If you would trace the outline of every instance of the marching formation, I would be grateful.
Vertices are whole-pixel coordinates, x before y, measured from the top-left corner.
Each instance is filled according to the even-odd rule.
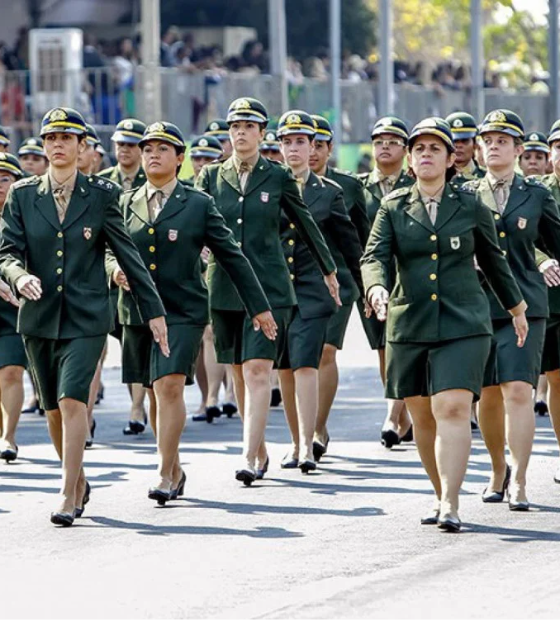
[[[526,479],[535,428],[534,411],[548,412],[560,440],[560,160],[560,120],[547,136],[539,132],[525,134],[522,120],[510,110],[493,110],[479,124],[465,112],[423,120],[410,131],[399,117],[378,119],[371,134],[375,170],[359,177],[332,167],[334,133],[327,119],[301,110],[286,111],[273,131],[263,103],[246,96],[231,103],[226,120],[216,119],[189,146],[193,178],[182,179],[187,146],[179,128],[165,120],[146,125],[136,118],[120,121],[112,137],[117,165],[99,172],[102,150],[96,131],[72,108],[55,108],[44,115],[39,136],[26,139],[12,156],[7,132],[0,128],[0,402],[0,457],[8,463],[18,458],[16,432],[24,397],[23,374],[29,370],[39,409],[45,413],[52,442],[62,462],[61,499],[49,518],[54,525],[70,526],[82,515],[92,493],[83,467],[84,451],[95,440],[94,404],[103,395],[101,372],[109,334],[121,341],[123,382],[128,385],[132,404],[124,435],[143,434],[149,421],[157,442],[158,474],[147,496],[161,506],[184,494],[187,475],[181,466],[180,441],[186,420],[184,387],[197,381],[203,400],[192,421],[212,422],[217,416],[239,414],[243,422],[243,456],[234,478],[246,486],[265,477],[271,465],[265,440],[269,407],[282,401],[292,442],[279,467],[313,471],[329,448],[328,418],[338,389],[337,351],[341,350],[353,306],[357,305],[367,342],[378,354],[388,408],[380,439],[386,448],[414,440],[434,491],[434,505],[420,521],[449,532],[460,532],[459,495],[469,459],[472,428],[479,425],[493,468],[481,502],[508,502],[510,511],[529,511]]]

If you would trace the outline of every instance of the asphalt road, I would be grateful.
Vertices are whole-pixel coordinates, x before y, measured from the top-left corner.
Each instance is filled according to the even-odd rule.
[[[212,425],[189,422],[183,437],[182,454],[188,477],[185,498],[158,509],[147,497],[147,489],[155,479],[156,457],[152,433],[132,439],[120,432],[127,416],[128,397],[116,370],[105,371],[106,398],[96,412],[98,426],[95,447],[86,454],[86,471],[94,491],[83,518],[71,529],[58,529],[49,524],[49,512],[57,504],[60,470],[42,417],[24,414],[19,432],[20,458],[14,465],[0,464],[0,617],[5,618],[355,618],[558,618],[560,598],[560,486],[551,481],[559,456],[548,418],[540,418],[529,478],[530,513],[510,513],[505,505],[482,505],[480,495],[488,476],[489,461],[476,435],[460,508],[465,530],[459,535],[446,534],[433,527],[420,526],[419,519],[432,505],[431,491],[413,444],[387,451],[378,443],[379,432],[385,409],[380,385],[371,369],[345,369],[330,426],[332,441],[318,473],[307,476],[278,467],[289,440],[281,408],[271,412],[267,435],[272,466],[265,480],[246,489],[233,479],[241,452],[241,425],[239,419],[220,419]],[[196,387],[185,390],[191,411],[199,398]]]

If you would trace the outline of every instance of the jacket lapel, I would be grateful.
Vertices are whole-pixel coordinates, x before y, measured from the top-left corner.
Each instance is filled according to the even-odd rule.
[[[148,207],[147,192],[147,184],[145,184],[135,192],[129,205],[129,209],[142,221],[149,226],[151,226],[151,224]]]
[[[62,224],[62,228],[65,229],[69,228],[74,222],[82,216],[89,206],[89,201],[86,199],[89,194],[89,189],[86,177],[82,173],[78,172],[76,183],[70,202],[67,209],[66,215]]]
[[[231,157],[225,161],[220,170],[220,175],[237,193],[242,194],[241,188],[239,182],[237,172],[233,163],[233,158]]]
[[[522,205],[529,197],[529,193],[523,180],[519,175],[515,175],[515,177],[511,188],[510,195],[503,215],[505,218]]]
[[[404,209],[407,214],[428,230],[433,231],[434,227],[430,219],[425,206],[419,194],[417,186],[413,188],[413,189],[407,197]]]
[[[244,194],[247,195],[254,191],[263,183],[267,180],[270,175],[270,170],[271,164],[266,159],[260,156],[251,174]]]
[[[305,186],[303,193],[303,199],[308,208],[313,204],[320,198],[321,194],[322,183],[317,175],[315,175],[312,171]]]
[[[447,184],[446,184],[438,210],[435,225],[436,230],[439,230],[444,227],[447,222],[454,216],[460,207],[460,203],[457,196]]]
[[[61,230],[61,225],[59,220],[55,203],[51,192],[47,174],[42,175],[37,191],[35,201],[35,205],[41,215],[57,230]]]
[[[175,188],[155,220],[154,224],[156,225],[165,220],[171,217],[184,208],[184,204],[187,200],[188,196],[181,183],[178,182]]]

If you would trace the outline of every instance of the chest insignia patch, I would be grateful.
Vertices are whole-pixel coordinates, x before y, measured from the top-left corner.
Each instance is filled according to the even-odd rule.
[[[457,250],[459,249],[461,245],[461,241],[459,237],[451,237],[450,240],[450,245],[453,250]]]
[[[261,196],[261,202],[266,203],[270,202],[269,201],[269,193],[267,192],[261,192],[260,198]]]
[[[527,219],[525,218],[519,217],[518,220],[517,224],[519,229],[522,230],[523,230],[526,228],[527,224]]]
[[[170,229],[168,232],[168,237],[169,241],[174,242],[177,240],[178,236],[178,231],[174,229]]]
[[[83,235],[86,240],[90,240],[92,236],[92,228],[90,227],[84,227],[83,230]]]

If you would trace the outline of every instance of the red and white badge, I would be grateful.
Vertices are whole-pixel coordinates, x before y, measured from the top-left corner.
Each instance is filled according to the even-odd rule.
[[[174,242],[177,240],[178,236],[178,231],[174,229],[170,229],[168,232],[168,237],[169,241]]]
[[[92,236],[92,228],[90,227],[84,227],[83,230],[83,235],[86,240],[90,240]]]
[[[269,193],[267,192],[261,192],[261,202],[266,203],[270,202],[269,201]]]
[[[519,217],[518,220],[518,228],[522,230],[526,228],[527,224],[527,219],[525,218]]]

